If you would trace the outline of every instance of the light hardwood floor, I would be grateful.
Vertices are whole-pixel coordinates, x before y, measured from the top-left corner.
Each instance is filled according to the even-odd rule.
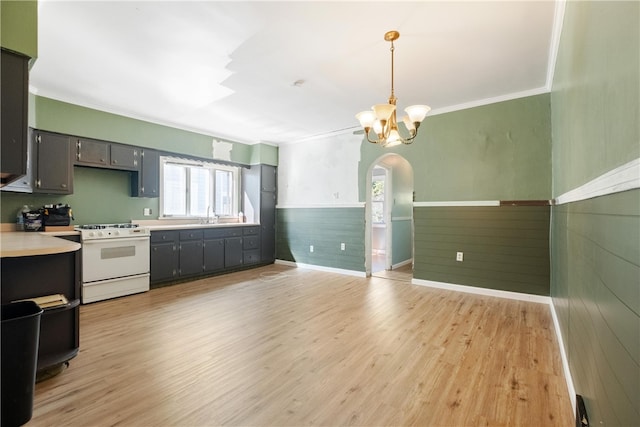
[[[323,425],[516,426],[569,426],[574,424],[548,306],[434,289],[376,277],[367,279],[274,265],[158,289],[147,293],[81,306],[81,351],[62,374],[36,385],[33,419],[28,426],[136,426],[274,425],[281,426]]]

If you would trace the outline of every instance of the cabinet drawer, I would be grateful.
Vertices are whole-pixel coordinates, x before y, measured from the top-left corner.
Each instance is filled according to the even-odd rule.
[[[259,233],[259,226],[251,226],[247,227],[243,227],[243,235],[247,236],[248,235],[258,235]]]
[[[204,229],[204,238],[207,239],[223,238],[230,237],[238,237],[242,236],[242,230],[237,227],[219,228],[208,228]]]
[[[204,239],[215,239],[227,237],[226,236],[227,229],[223,228],[206,228],[208,229],[204,229]]]
[[[169,231],[152,231],[150,239],[151,243],[172,242],[177,241],[178,237],[178,232],[173,230]]]
[[[184,230],[180,231],[180,236],[179,234],[180,241],[197,240],[201,240],[203,237],[203,230],[199,229],[197,230]]]
[[[243,239],[243,249],[246,250],[253,249],[257,249],[259,246],[259,237],[257,236],[245,236]]]
[[[243,254],[243,264],[249,264],[258,263],[260,260],[260,254],[259,250],[251,250],[249,251],[244,251]]]

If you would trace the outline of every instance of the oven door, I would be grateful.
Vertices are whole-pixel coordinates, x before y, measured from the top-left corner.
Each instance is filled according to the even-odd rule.
[[[149,273],[150,257],[149,236],[139,237],[82,241],[82,272],[83,282],[88,282],[135,275]]]

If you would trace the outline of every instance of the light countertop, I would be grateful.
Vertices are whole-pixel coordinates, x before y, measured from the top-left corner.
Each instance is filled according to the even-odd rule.
[[[0,257],[4,258],[9,257],[17,257],[54,254],[77,251],[81,248],[81,244],[52,236],[45,233],[31,232],[2,232],[0,235]]]
[[[192,223],[190,224],[167,224],[147,225],[143,225],[147,228],[152,231],[166,230],[189,229],[217,228],[241,227],[252,226],[257,226],[260,224],[254,223],[202,223],[204,224],[196,223]]]

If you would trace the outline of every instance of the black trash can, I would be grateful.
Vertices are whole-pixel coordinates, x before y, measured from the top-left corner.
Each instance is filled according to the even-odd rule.
[[[32,417],[39,337],[40,331],[40,321],[43,310],[33,301],[23,301],[1,305],[1,408],[1,426],[6,427],[19,426],[28,422]]]

